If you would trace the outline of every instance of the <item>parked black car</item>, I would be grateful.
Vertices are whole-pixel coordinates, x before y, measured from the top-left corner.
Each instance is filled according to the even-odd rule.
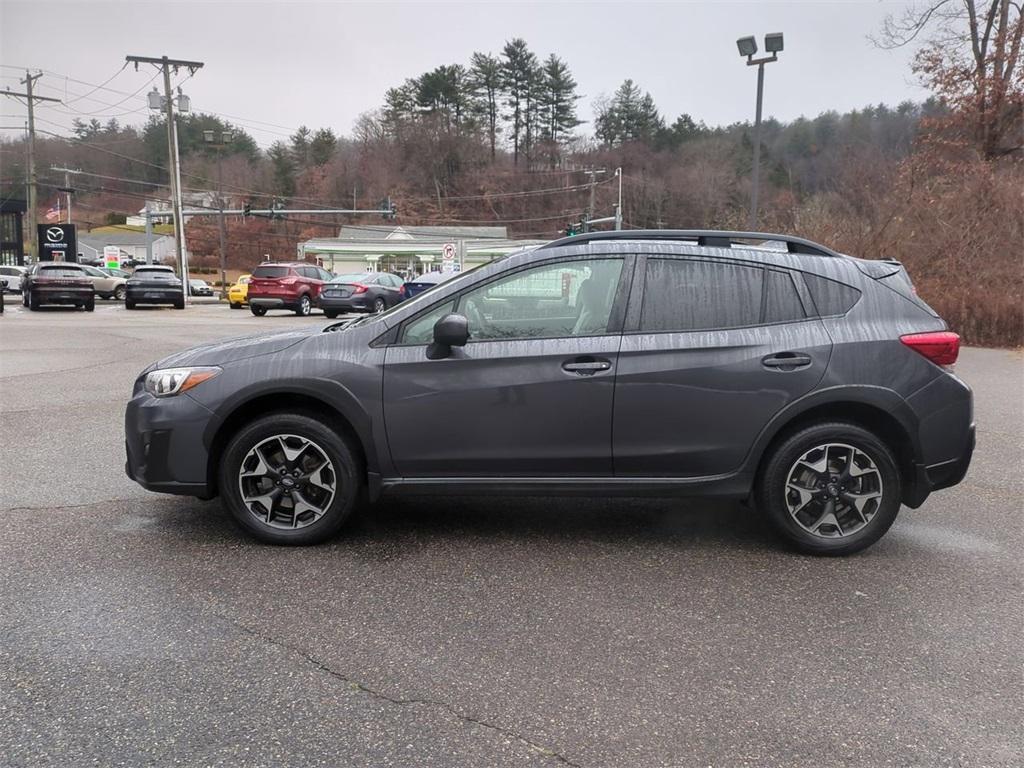
[[[342,313],[355,312],[369,312],[380,313],[402,301],[400,290],[403,284],[402,279],[394,274],[382,272],[365,272],[338,275],[323,286],[320,297],[320,305],[327,317],[334,318]]]
[[[136,268],[132,276],[126,283],[125,309],[134,310],[138,304],[170,304],[176,309],[184,309],[184,298],[182,284],[171,267],[162,265],[144,265]]]
[[[189,279],[189,292],[191,296],[204,296],[209,297],[214,295],[211,286],[203,280],[199,279]]]
[[[457,272],[450,271],[444,272],[436,271],[425,273],[417,277],[406,280],[400,290],[400,295],[403,300],[413,297],[426,290],[428,290],[458,274]]]
[[[22,281],[22,290],[23,304],[33,311],[45,305],[71,305],[92,312],[95,307],[95,294],[93,281],[89,276],[83,266],[73,262],[38,262],[29,269]]]
[[[630,231],[580,235],[516,253],[464,273],[380,315],[268,336],[209,344],[167,357],[140,373],[126,412],[127,473],[150,490],[207,497],[219,495],[242,528],[265,541],[292,544],[319,542],[337,532],[360,500],[389,494],[538,494],[714,496],[752,501],[779,533],[808,553],[847,554],[870,546],[892,525],[902,504],[918,508],[933,491],[960,483],[975,448],[971,390],[952,372],[960,339],[915,292],[905,270],[897,262],[860,260],[798,238],[756,233]]]

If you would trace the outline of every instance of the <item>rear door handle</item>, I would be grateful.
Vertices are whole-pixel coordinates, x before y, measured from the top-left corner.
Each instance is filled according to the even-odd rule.
[[[566,361],[562,365],[563,370],[583,376],[588,375],[592,375],[601,371],[605,371],[610,370],[612,366],[610,361],[603,359],[598,359],[590,358],[588,359],[578,359]]]
[[[784,371],[792,371],[808,367],[813,363],[812,358],[806,354],[790,352],[782,352],[777,354],[768,356],[762,359],[762,365],[768,368]]]

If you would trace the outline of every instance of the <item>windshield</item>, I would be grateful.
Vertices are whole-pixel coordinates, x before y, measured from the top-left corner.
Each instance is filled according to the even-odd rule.
[[[348,274],[338,275],[331,279],[331,283],[361,283],[373,277],[370,273],[354,273]]]

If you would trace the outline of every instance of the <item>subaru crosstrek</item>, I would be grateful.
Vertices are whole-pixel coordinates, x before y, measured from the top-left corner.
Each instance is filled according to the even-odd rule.
[[[933,491],[957,484],[967,471],[974,445],[971,391],[951,370],[959,352],[959,338],[917,295],[899,262],[854,259],[800,238],[754,233],[637,231],[581,235],[510,255],[466,272],[381,314],[273,335],[213,343],[167,357],[140,374],[126,413],[127,473],[149,490],[208,498],[218,495],[242,528],[264,541],[287,544],[317,543],[335,534],[360,502],[392,494],[527,494],[716,496],[751,501],[783,536],[808,553],[847,554],[870,546],[891,526],[902,504],[917,508]]]

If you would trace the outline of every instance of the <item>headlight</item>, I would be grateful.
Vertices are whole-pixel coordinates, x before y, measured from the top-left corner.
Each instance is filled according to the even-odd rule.
[[[191,367],[156,370],[147,374],[144,383],[145,390],[156,397],[163,397],[172,396],[184,392],[217,375],[222,371],[219,367]]]

